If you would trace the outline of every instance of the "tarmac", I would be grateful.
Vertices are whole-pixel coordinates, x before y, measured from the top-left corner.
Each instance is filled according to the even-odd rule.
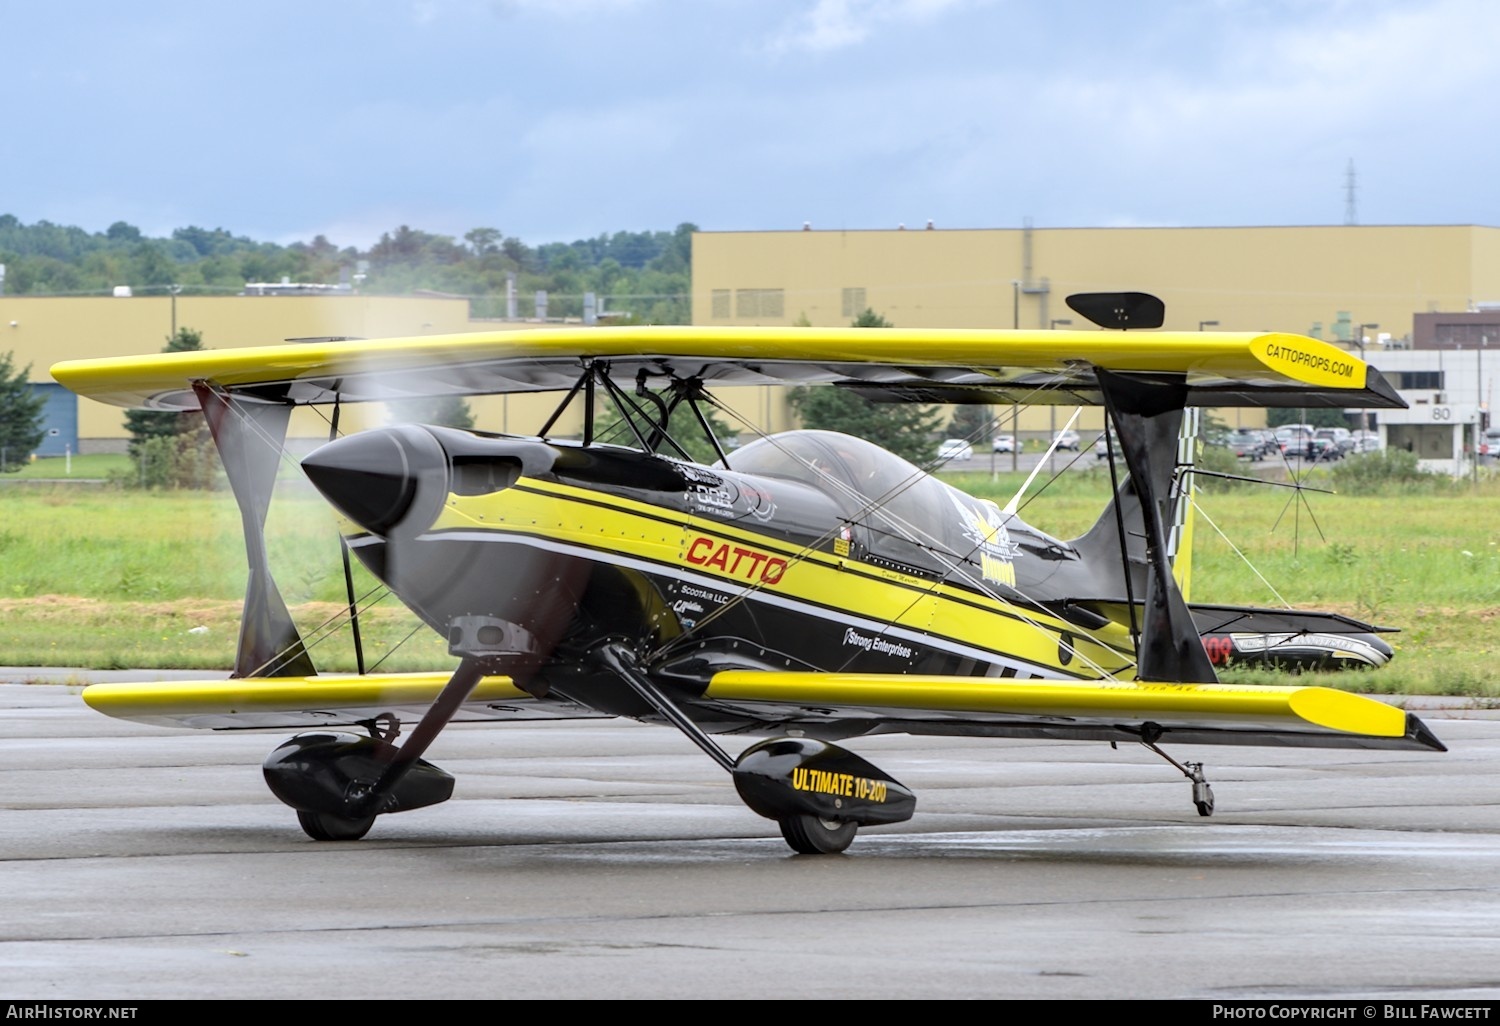
[[[262,782],[259,763],[288,732],[183,730],[111,720],[86,708],[78,691],[93,680],[166,679],[169,673],[62,669],[0,669],[0,704],[0,1002],[305,999],[368,1001],[454,999],[1164,999],[1233,1004],[1338,1002],[1366,1018],[1439,1000],[1484,1009],[1500,1000],[1500,714],[1470,699],[1412,699],[1448,753],[1180,746],[1172,755],[1203,760],[1217,799],[1213,817],[1199,817],[1181,774],[1141,746],[971,738],[869,737],[846,744],[917,792],[917,814],[907,823],[863,829],[845,855],[799,856],[739,800],[728,777],[674,730],[617,720],[450,726],[428,754],[458,780],[452,801],[382,818],[361,842],[312,842]]]

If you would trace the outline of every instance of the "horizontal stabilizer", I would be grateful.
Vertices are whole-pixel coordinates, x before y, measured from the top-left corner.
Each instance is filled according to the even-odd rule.
[[[1398,628],[1370,624],[1335,612],[1213,604],[1191,603],[1189,607],[1199,634],[1228,633],[1272,634],[1375,634],[1398,632]],[[1046,604],[1050,612],[1092,630],[1111,622],[1128,626],[1131,622],[1130,604],[1123,599],[1072,599]],[[1141,604],[1136,602],[1136,621],[1141,617]]]
[[[94,684],[84,689],[83,699],[94,710],[121,719],[160,725],[214,729],[287,728],[319,727],[360,724],[389,712],[404,721],[420,719],[451,677],[449,673],[326,675],[294,677]],[[536,699],[515,687],[508,676],[485,677],[453,719],[459,722],[516,719],[557,719],[599,715],[565,702]]]
[[[1027,680],[943,676],[754,671],[726,671],[714,675],[705,697],[721,702],[766,704],[798,722],[841,721],[863,715],[877,720],[867,732],[956,733],[960,723],[965,734],[1126,741],[1158,736],[1161,742],[1414,750],[1447,750],[1418,718],[1376,699],[1325,687],[1147,683],[1117,681]]]

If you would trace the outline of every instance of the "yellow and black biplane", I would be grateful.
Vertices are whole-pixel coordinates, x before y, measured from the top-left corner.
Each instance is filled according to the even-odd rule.
[[[1382,629],[1333,614],[1189,603],[1177,576],[1191,459],[1181,426],[1202,406],[1395,407],[1405,404],[1376,370],[1329,344],[1293,334],[1137,331],[1161,326],[1161,301],[1137,292],[1070,296],[1069,305],[1105,330],[1068,331],[658,327],[569,328],[378,340],[314,340],[270,347],[58,363],[53,376],[78,394],[116,405],[205,412],[242,512],[250,570],[234,676],[221,681],[91,685],[84,700],[110,716],[208,729],[309,728],[269,753],[264,777],[313,839],[360,839],[379,816],[434,804],[452,795],[454,778],[422,757],[448,722],[608,715],[673,726],[730,774],[740,797],[803,854],[845,851],[859,826],[908,820],[915,794],[843,745],[864,735],[899,733],[1142,743],[1190,779],[1198,812],[1210,815],[1214,800],[1200,763],[1177,763],[1162,744],[1229,744],[1444,751],[1418,718],[1376,700],[1320,686],[1230,686],[1218,682],[1203,636],[1369,639]],[[682,432],[710,430],[717,389],[781,384],[843,388],[882,402],[1103,405],[1116,495],[1087,533],[1058,540],[865,441],[810,429],[763,436],[707,464],[688,459]],[[533,437],[405,424],[338,436],[300,461],[307,477],[341,516],[347,549],[446,642],[458,665],[451,675],[319,675],[272,578],[262,530],[293,407],[356,402],[522,392],[558,392],[556,411]],[[575,403],[582,411],[581,439],[552,437],[560,416]],[[727,734],[761,738],[733,756],[716,738]],[[609,408],[617,442],[599,437]]]

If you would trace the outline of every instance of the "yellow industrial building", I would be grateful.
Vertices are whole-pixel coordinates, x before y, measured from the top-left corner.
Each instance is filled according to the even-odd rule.
[[[1167,329],[1274,330],[1302,333],[1361,349],[1379,367],[1382,352],[1411,349],[1416,315],[1482,311],[1500,298],[1500,229],[1480,226],[1365,226],[1214,228],[963,229],[821,230],[809,225],[798,231],[698,232],[692,243],[692,321],[702,325],[844,325],[868,308],[899,327],[1089,328],[1065,303],[1066,295],[1092,291],[1144,291],[1164,299]],[[296,338],[408,336],[537,326],[523,321],[473,320],[466,298],[442,296],[387,297],[345,293],[303,295],[55,297],[0,296],[0,353],[9,352],[49,394],[47,455],[122,447],[126,435],[121,411],[75,399],[51,381],[46,368],[58,360],[159,352],[178,325],[200,331],[208,349],[273,344]],[[478,426],[499,431],[534,431],[557,397],[533,396],[474,403]],[[767,390],[742,390],[729,404],[770,431],[789,426],[784,396]],[[1021,431],[1045,434],[1059,414],[1039,407],[1021,414]],[[328,430],[322,421],[303,415],[293,424],[293,437],[314,438]],[[1224,416],[1247,427],[1264,422],[1262,411],[1238,411]],[[1079,430],[1100,429],[1099,410],[1089,410]],[[1500,348],[1499,311],[1494,335]]]
[[[1500,299],[1500,229],[1480,226],[1381,226],[1170,228],[818,230],[811,225],[792,231],[700,233],[693,238],[693,323],[840,326],[868,308],[898,327],[1090,328],[1066,306],[1065,297],[1077,292],[1140,291],[1158,295],[1166,305],[1166,330],[1293,331],[1360,349],[1378,366],[1383,350],[1410,348],[1415,314],[1470,310]],[[1021,430],[1045,434],[1055,413],[1035,407],[1021,415]],[[1230,424],[1264,425],[1263,411],[1225,412]],[[1102,429],[1101,411],[1089,410],[1080,421],[1080,428]]]
[[[48,393],[47,437],[38,452],[44,456],[122,450],[128,437],[123,410],[78,398],[53,382],[47,368],[62,360],[130,356],[161,351],[180,326],[200,332],[205,349],[216,349],[279,344],[299,339],[415,336],[537,326],[518,322],[472,320],[468,298],[441,296],[392,297],[350,294],[241,295],[237,296],[129,295],[105,297],[56,297],[0,296],[0,353],[11,352],[17,367],[31,366],[31,380]],[[554,397],[520,397],[510,400],[485,400],[475,408],[494,430],[507,430],[513,404],[549,409],[557,403]],[[313,411],[299,411],[290,432],[292,439],[326,439],[328,424]],[[529,410],[517,412],[516,430],[533,429],[540,421]],[[361,426],[361,411],[351,411],[348,426]]]

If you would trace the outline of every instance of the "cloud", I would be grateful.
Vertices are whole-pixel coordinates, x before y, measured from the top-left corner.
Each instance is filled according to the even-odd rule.
[[[950,11],[974,6],[983,0],[815,0],[811,8],[793,19],[767,43],[768,52],[777,54],[795,51],[817,52],[838,50],[857,45],[879,30],[904,23],[931,21]]]

